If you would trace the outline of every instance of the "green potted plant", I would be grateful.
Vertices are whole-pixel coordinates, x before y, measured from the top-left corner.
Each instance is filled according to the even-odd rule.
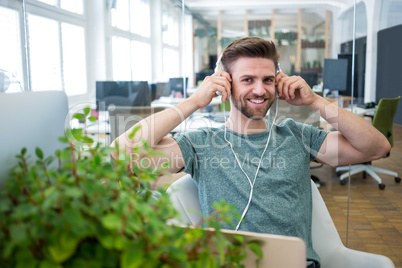
[[[67,146],[64,150],[56,151],[54,156],[45,157],[39,147],[35,151],[36,159],[31,159],[25,148],[18,154],[19,164],[13,168],[9,178],[0,193],[0,262],[2,267],[37,267],[41,268],[62,267],[241,267],[240,261],[246,257],[246,247],[250,248],[257,256],[262,257],[261,249],[254,243],[245,243],[243,237],[237,235],[237,241],[233,243],[226,239],[217,226],[219,221],[230,221],[234,210],[224,203],[216,204],[216,212],[206,220],[214,231],[210,233],[201,228],[185,228],[168,224],[169,220],[178,216],[170,201],[168,194],[157,186],[157,179],[165,170],[132,164],[128,159],[111,161],[109,155],[117,148],[109,148],[93,141],[86,133],[85,128],[66,130],[66,136],[59,139]],[[75,114],[74,117],[86,123],[97,120],[90,115],[90,108],[85,108],[82,114]],[[151,156],[159,153],[144,145],[145,149],[134,148],[135,153]]]

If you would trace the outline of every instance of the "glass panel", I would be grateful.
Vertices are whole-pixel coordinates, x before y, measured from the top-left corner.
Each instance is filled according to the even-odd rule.
[[[116,27],[122,30],[128,31],[130,26],[129,5],[129,0],[120,0],[116,2],[116,8],[111,9],[112,22],[112,26]]]
[[[63,58],[63,73],[64,89],[68,95],[73,95],[82,94],[86,93],[87,85],[86,59],[85,46],[85,34],[84,29],[85,28],[69,24],[63,23],[62,26],[62,36]]]
[[[57,5],[57,0],[37,0],[40,2],[55,6]]]
[[[61,0],[61,8],[71,12],[79,14],[83,14],[84,10],[84,0]]]
[[[163,51],[163,76],[165,80],[167,80],[171,77],[177,77],[181,76],[180,71],[180,62],[179,58],[180,58],[178,49],[176,50],[168,48],[164,48]]]
[[[366,165],[367,173],[359,172],[351,176],[351,195],[350,208],[349,223],[349,242],[351,248],[387,256],[391,259],[396,267],[402,267],[402,251],[399,251],[402,239],[401,225],[395,223],[401,222],[401,215],[398,205],[398,201],[402,196],[401,186],[396,179],[402,172],[399,159],[401,146],[402,102],[387,100],[401,96],[402,90],[400,81],[402,56],[402,0],[383,0],[381,1],[364,1],[358,4],[356,9],[356,29],[355,50],[357,55],[355,68],[357,68],[357,91],[359,95],[363,92],[364,99],[360,107],[356,107],[357,111],[365,107],[376,107],[368,112],[370,116],[363,117],[384,134],[392,146],[390,153],[379,160],[375,160]],[[351,170],[355,170],[354,165]]]
[[[29,43],[30,69],[31,87],[32,91],[57,90],[62,90],[61,75],[60,48],[58,23],[56,21],[29,14],[28,16],[29,30]]]
[[[150,37],[150,8],[149,1],[147,0],[135,0],[130,3],[131,11],[131,32],[138,34],[145,37]]]
[[[380,22],[380,29],[390,28],[391,27],[402,24],[402,1],[394,0],[382,0],[381,12],[380,17],[379,24]]]
[[[6,93],[22,91],[24,86],[23,83],[23,70],[21,54],[21,35],[18,11],[8,8],[0,7],[0,79],[0,92],[8,92]]]
[[[125,38],[113,37],[112,41],[113,57],[113,79],[118,81],[119,80],[131,80],[131,69],[130,58],[131,60],[130,53],[130,40]]]
[[[152,72],[151,67],[151,47],[149,44],[142,42],[136,41],[132,41],[132,79],[134,80],[147,81],[151,81],[151,76]]]
[[[169,8],[163,12],[162,22],[163,36],[163,43],[169,45],[174,46],[178,46],[180,40],[179,39],[179,15],[176,8],[176,10],[175,10],[171,7]]]

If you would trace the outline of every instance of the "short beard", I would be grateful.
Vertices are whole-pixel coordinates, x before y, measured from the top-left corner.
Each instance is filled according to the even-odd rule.
[[[260,109],[264,109],[262,115],[255,115],[251,109],[247,106],[247,103],[243,103],[244,99],[237,101],[234,99],[233,95],[231,95],[231,99],[233,104],[235,108],[243,114],[243,115],[252,120],[260,120],[264,119],[269,109],[272,105],[272,104]],[[244,101],[247,102],[247,100]]]

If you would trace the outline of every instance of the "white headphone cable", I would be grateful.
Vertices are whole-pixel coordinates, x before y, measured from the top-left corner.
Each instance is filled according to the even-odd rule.
[[[262,161],[264,155],[269,143],[272,131],[272,128],[276,120],[278,109],[278,103],[279,101],[276,89],[275,87],[276,109],[274,119],[271,124],[269,132],[267,141],[264,149],[261,155],[257,169],[255,175],[253,182],[252,183],[249,177],[242,167],[238,158],[235,152],[234,152],[232,143],[229,142],[226,137],[227,129],[225,125],[224,134],[224,138],[227,143],[228,143],[235,158],[241,170],[248,180],[251,188],[248,202],[243,212],[239,222],[234,230],[237,231],[248,210],[250,204],[252,199],[253,193],[253,188],[260,168]],[[223,54],[222,52],[216,63],[215,70],[213,71],[217,72],[219,69],[219,65],[220,65]],[[224,119],[226,120],[226,108],[224,107],[223,111],[224,115]],[[280,65],[278,61],[278,68],[276,74],[281,71]],[[221,96],[221,92],[217,91],[216,93]]]
[[[261,166],[262,160],[269,143],[272,131],[273,126],[276,120],[278,109],[278,103],[279,101],[276,97],[276,109],[274,119],[271,124],[269,131],[268,138],[261,156],[255,175],[253,182],[252,183],[249,177],[242,167],[238,158],[235,152],[234,152],[232,143],[227,140],[226,136],[227,130],[226,126],[225,125],[224,134],[224,138],[227,143],[228,143],[235,158],[241,170],[248,180],[251,188],[248,202],[243,212],[239,222],[234,230],[237,231],[248,210],[250,204],[252,199],[253,193],[253,189],[259,170]],[[225,108],[224,110],[224,118],[226,118]]]

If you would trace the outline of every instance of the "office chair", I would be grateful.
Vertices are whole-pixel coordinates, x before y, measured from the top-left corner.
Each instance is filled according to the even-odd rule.
[[[378,129],[388,140],[393,148],[393,123],[395,114],[401,97],[400,97],[387,99],[387,98],[380,99],[378,106],[374,115],[372,125]],[[372,166],[371,161],[369,162],[353,165],[351,166],[350,171],[345,173],[341,175],[341,171],[349,171],[349,166],[342,166],[336,168],[336,174],[340,177],[340,181],[341,185],[346,184],[346,178],[350,176],[358,173],[363,171],[363,178],[365,178],[367,173],[374,179],[377,181],[381,190],[385,189],[385,184],[383,184],[381,179],[376,173],[376,172],[389,175],[394,176],[395,182],[399,183],[401,180],[397,172],[392,171],[382,168]],[[389,157],[390,152],[384,156],[384,158]]]
[[[156,113],[165,109],[164,107],[137,106],[109,106],[108,109],[110,128],[110,143],[116,138],[125,132],[141,120],[149,116],[154,113]]]
[[[311,179],[312,199],[313,206],[312,209],[312,239],[314,249],[320,257],[321,261],[321,268],[349,267],[360,268],[375,268],[379,267],[386,268],[391,268],[395,267],[393,263],[388,257],[376,254],[359,251],[347,248],[343,245],[335,226],[323,200],[314,182]],[[167,191],[170,195],[172,203],[181,216],[180,219],[175,219],[174,224],[187,225],[194,226],[198,224],[202,218],[198,196],[198,189],[190,175],[185,175],[171,184]]]

